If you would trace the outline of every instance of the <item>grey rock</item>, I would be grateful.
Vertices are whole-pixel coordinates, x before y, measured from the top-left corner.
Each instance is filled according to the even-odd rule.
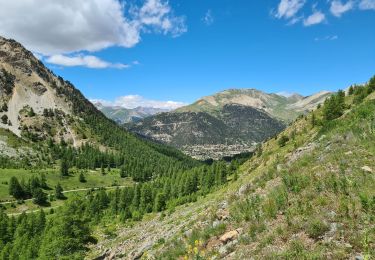
[[[251,188],[253,186],[249,183],[242,185],[238,191],[238,195],[240,196],[244,196]]]

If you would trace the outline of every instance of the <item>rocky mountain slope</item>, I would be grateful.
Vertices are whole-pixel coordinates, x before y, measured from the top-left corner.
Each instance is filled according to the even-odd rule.
[[[222,109],[220,115],[216,116],[203,112],[194,112],[162,113],[145,119],[139,122],[127,126],[129,130],[162,142],[173,145],[182,150],[188,154],[200,159],[206,159],[211,158],[218,159],[222,157],[238,154],[242,152],[251,150],[256,144],[281,131],[286,126],[281,122],[271,117],[263,111],[254,108],[241,105],[231,104],[233,105],[225,105]]]
[[[106,106],[99,102],[93,102],[94,105],[103,113],[109,118],[113,120],[119,124],[131,123],[132,122],[137,122],[144,118],[164,112],[168,112],[170,110],[150,107],[137,107],[132,109],[128,109],[123,107],[117,106]]]
[[[211,96],[204,97],[192,104],[178,109],[176,112],[206,112],[214,115],[221,112],[220,111],[226,104],[236,104],[255,108],[263,110],[273,117],[288,123],[294,120],[298,115],[309,111],[324,101],[326,97],[331,93],[327,91],[323,91],[307,97],[296,94],[285,96],[278,94],[270,94],[254,89],[230,89]]]
[[[264,143],[255,156],[241,167],[238,180],[230,183],[225,187],[207,196],[199,198],[197,202],[182,206],[164,214],[153,214],[148,216],[138,225],[123,227],[117,226],[111,235],[112,239],[105,237],[103,228],[98,230],[100,239],[98,245],[93,245],[88,258],[99,256],[105,259],[137,259],[141,257],[145,259],[371,259],[375,257],[375,158],[375,76],[367,85],[354,88],[346,98],[340,93],[312,113],[298,119],[275,138]]]
[[[256,144],[265,140],[280,132],[289,123],[299,115],[306,113],[322,103],[331,93],[324,91],[308,97],[303,97],[296,94],[287,97],[275,94],[268,94],[254,89],[234,90],[236,89],[224,91],[212,96],[204,97],[191,105],[183,107],[171,112],[155,115],[139,121],[125,125],[130,131],[173,146],[198,159],[218,159],[223,157],[251,151],[255,148]]]

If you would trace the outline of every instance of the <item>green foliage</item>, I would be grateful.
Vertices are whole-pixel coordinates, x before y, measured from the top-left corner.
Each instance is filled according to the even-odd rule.
[[[8,122],[8,116],[4,114],[1,118],[1,120],[3,124],[7,124]]]
[[[278,143],[278,144],[280,147],[284,147],[289,140],[289,137],[288,137],[284,135],[283,135],[279,138]]]
[[[70,202],[60,211],[58,216],[52,219],[47,225],[47,229],[43,236],[41,245],[39,250],[40,258],[45,259],[79,259],[83,257],[83,254],[86,250],[86,243],[91,240],[91,231],[88,224],[88,220],[84,215],[84,201],[77,199]]]
[[[69,175],[69,167],[67,161],[64,159],[62,159],[60,165],[60,173],[61,177],[65,177]]]
[[[79,175],[79,182],[84,183],[86,182],[86,179],[83,173],[81,172]]]
[[[289,191],[296,193],[300,192],[302,190],[309,185],[310,181],[309,177],[308,176],[303,174],[289,173],[285,173],[282,177],[283,182],[288,190]]]
[[[24,197],[24,191],[17,178],[16,177],[12,177],[9,182],[9,194],[13,196],[17,199],[20,199]]]
[[[47,203],[47,194],[40,188],[36,188],[33,192],[33,202],[38,205],[46,205]]]
[[[323,118],[327,121],[333,120],[342,116],[345,108],[346,108],[345,103],[345,92],[341,90],[339,90],[337,94],[334,95],[329,98],[327,98],[324,104],[323,111]]]
[[[55,188],[55,198],[61,200],[61,199],[65,199],[66,198],[63,193],[63,189],[60,183],[58,183]]]
[[[317,239],[323,235],[328,231],[329,231],[329,226],[323,221],[319,219],[315,219],[313,218],[312,220],[308,222],[307,227],[307,232],[310,237],[314,239]]]
[[[242,221],[253,222],[259,222],[261,219],[261,199],[258,195],[254,195],[247,198],[243,201],[240,201],[234,204],[231,210],[231,216],[238,222]]]
[[[14,86],[15,80],[15,76],[8,72],[3,68],[0,71],[0,88],[4,89],[5,94],[8,95],[12,94]]]

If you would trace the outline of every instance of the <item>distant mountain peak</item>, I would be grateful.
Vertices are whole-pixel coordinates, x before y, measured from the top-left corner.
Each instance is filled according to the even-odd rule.
[[[112,106],[108,104],[104,104],[98,100],[91,100],[92,103],[103,113],[109,118],[120,124],[123,124],[131,122],[137,122],[142,119],[156,114],[170,111],[170,109],[166,109],[150,107],[144,107],[140,106],[133,108],[126,108],[122,106]]]

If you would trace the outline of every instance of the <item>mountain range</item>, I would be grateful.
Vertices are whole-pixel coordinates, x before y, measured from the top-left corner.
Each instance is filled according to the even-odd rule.
[[[131,123],[132,122],[137,122],[144,118],[157,114],[170,111],[169,109],[156,108],[152,107],[138,107],[130,109],[119,106],[104,105],[99,101],[91,101],[97,108],[99,110],[103,113],[109,118],[113,120],[119,124]]]
[[[278,94],[270,94],[254,89],[232,89],[202,98],[192,104],[167,113],[162,113],[147,117],[139,121],[125,124],[126,128],[130,131],[154,140],[176,147],[189,155],[199,159],[218,159],[254,150],[257,144],[269,138],[274,136],[300,115],[305,114],[324,102],[331,92],[323,91],[307,97],[296,94],[285,96]]]

